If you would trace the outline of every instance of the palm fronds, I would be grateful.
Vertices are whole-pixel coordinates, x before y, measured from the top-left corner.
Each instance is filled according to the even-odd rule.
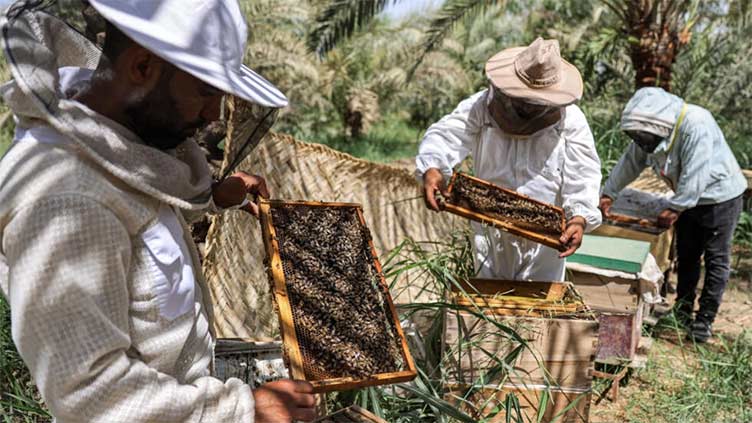
[[[374,19],[377,14],[384,10],[387,5],[396,3],[401,0],[332,0],[323,9],[316,18],[313,30],[308,37],[308,46],[311,51],[323,57],[339,43],[353,35],[358,29],[363,27]]]
[[[430,52],[434,51],[451,32],[459,22],[467,21],[479,15],[487,6],[498,4],[503,5],[508,2],[505,0],[448,0],[441,8],[431,20],[425,33],[424,39],[421,46],[421,53],[408,72],[408,81],[411,80],[416,70]]]
[[[619,18],[622,24],[620,28],[630,45],[630,54],[635,71],[635,84],[637,88],[647,86],[660,86],[670,91],[672,80],[672,69],[680,51],[690,41],[692,30],[698,19],[698,12],[701,2],[697,0],[631,0],[627,1],[601,0],[604,5]]]

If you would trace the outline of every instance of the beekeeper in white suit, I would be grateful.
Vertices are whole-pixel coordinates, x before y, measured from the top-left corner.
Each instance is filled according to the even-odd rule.
[[[251,213],[258,212],[247,200],[248,195],[269,196],[263,178],[239,172],[214,184],[204,155],[192,135],[219,118],[223,95],[277,109],[288,104],[284,94],[241,62],[246,48],[247,28],[237,0],[88,0],[107,22],[105,41],[101,52],[71,27],[44,11],[45,1],[18,1],[0,16],[2,47],[14,79],[0,88],[3,100],[13,112],[17,123],[13,144],[0,161],[0,290],[10,305],[13,340],[49,410],[57,423],[101,423],[205,422],[286,423],[315,420],[313,386],[306,381],[281,380],[253,388],[237,378],[221,380],[213,376],[215,335],[210,292],[185,218],[216,208],[244,207]]]
[[[486,74],[491,83],[488,88],[461,102],[455,110],[430,127],[421,143],[416,161],[417,173],[424,183],[426,201],[429,208],[439,211],[441,206],[436,199],[436,192],[443,190],[455,167],[469,155],[473,157],[473,171],[475,176],[544,202],[562,207],[566,214],[566,229],[560,240],[569,248],[562,253],[534,242],[473,222],[476,269],[481,277],[521,280],[559,281],[564,279],[565,258],[575,252],[582,242],[583,233],[595,228],[602,222],[598,205],[601,171],[593,137],[584,114],[574,103],[582,97],[583,87],[581,76],[575,67],[561,58],[558,41],[538,38],[529,46],[506,49],[492,57],[486,64]]]

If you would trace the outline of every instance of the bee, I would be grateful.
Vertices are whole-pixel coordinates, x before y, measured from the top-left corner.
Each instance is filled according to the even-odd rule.
[[[365,378],[378,373],[398,371],[403,365],[401,345],[384,296],[379,273],[376,269],[370,243],[370,233],[360,221],[356,209],[351,207],[327,207],[296,205],[287,205],[272,208],[272,220],[277,236],[294,323],[307,377],[317,380],[322,378],[343,377]]]
[[[458,176],[453,187],[450,203],[474,210],[493,217],[527,226],[536,227],[540,232],[561,233],[561,217],[559,212],[555,209],[531,200],[510,194],[502,190],[493,188],[479,183],[463,176]]]

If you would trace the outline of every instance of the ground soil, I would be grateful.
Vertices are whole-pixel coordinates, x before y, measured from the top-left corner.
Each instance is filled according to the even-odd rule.
[[[369,243],[368,230],[360,222],[354,208],[332,208],[301,206],[285,206],[272,209],[272,216],[279,244],[289,298],[291,303],[296,331],[309,381],[341,377],[361,378],[376,374],[400,371],[403,365],[399,338],[391,318],[390,308],[383,294]]]
[[[711,346],[720,344],[720,338],[733,339],[745,330],[752,329],[752,286],[749,272],[742,272],[731,279],[714,325],[714,337],[708,342]],[[632,371],[630,378],[621,385],[618,399],[615,403],[606,398],[596,405],[597,395],[594,395],[590,413],[591,423],[611,423],[635,421],[629,418],[629,409],[650,396],[649,390],[654,389],[647,379],[646,370]],[[697,359],[697,355],[682,337],[668,331],[656,333],[653,337],[653,342],[647,353],[648,360],[661,360],[667,362],[686,363]],[[674,295],[670,294],[668,299],[673,303]]]

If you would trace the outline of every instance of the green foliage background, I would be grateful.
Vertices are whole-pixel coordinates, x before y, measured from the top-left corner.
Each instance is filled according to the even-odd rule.
[[[615,164],[628,140],[617,130],[621,109],[634,91],[634,71],[628,55],[630,41],[621,34],[617,17],[598,0],[464,2],[470,4],[489,3],[469,19],[460,21],[439,46],[425,57],[409,82],[408,73],[423,52],[422,44],[431,19],[426,16],[414,16],[395,23],[382,18],[369,23],[322,58],[306,50],[306,37],[313,26],[311,20],[321,9],[322,1],[258,0],[245,2],[254,31],[249,48],[249,64],[260,70],[288,94],[292,104],[275,128],[305,140],[328,144],[362,157],[382,161],[413,156],[421,133],[433,122],[452,110],[463,99],[487,85],[482,68],[489,57],[503,48],[530,43],[536,36],[559,39],[563,56],[580,68],[586,83],[585,95],[580,105],[589,119],[606,172]],[[674,68],[674,92],[688,101],[708,108],[718,120],[742,167],[751,167],[752,125],[746,115],[752,104],[751,74],[752,50],[749,6],[747,1],[701,1],[690,42],[680,54]],[[373,129],[358,137],[349,137],[345,122],[349,101],[363,91],[374,93],[378,103],[366,113]],[[378,148],[388,140],[390,144],[404,144],[402,148]],[[392,152],[384,156],[379,150]]]

